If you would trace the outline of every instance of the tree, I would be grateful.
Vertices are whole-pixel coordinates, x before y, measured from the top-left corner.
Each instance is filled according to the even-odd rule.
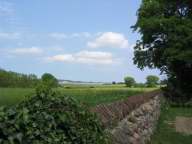
[[[117,83],[114,81],[112,81],[112,84],[115,85]]]
[[[18,73],[10,71],[5,71],[7,70],[0,69],[0,87],[25,87],[23,88],[28,87],[35,87],[39,81],[39,80],[36,75],[32,74],[27,75],[25,74]]]
[[[147,87],[156,87],[158,83],[159,79],[159,77],[152,75],[150,75],[146,77],[146,81],[147,79],[146,83]]]
[[[134,78],[132,77],[127,76],[127,77],[124,78],[125,83],[127,87],[131,87],[135,85],[135,83],[136,83]]]
[[[44,73],[41,78],[43,84],[49,87],[57,87],[58,85],[58,81],[52,74],[48,73]]]
[[[143,0],[140,8],[138,11],[138,19],[136,23],[133,27],[133,29],[141,34],[141,39],[137,41],[135,48],[134,55],[134,62],[141,70],[145,67],[154,68],[160,68],[161,72],[167,74],[168,80],[168,87],[172,94],[173,98],[181,97],[187,100],[187,99],[191,98],[192,88],[192,39],[192,0]]]

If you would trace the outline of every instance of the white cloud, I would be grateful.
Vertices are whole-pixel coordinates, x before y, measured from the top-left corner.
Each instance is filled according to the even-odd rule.
[[[31,55],[29,54],[35,55],[40,54],[44,51],[43,50],[37,47],[33,47],[29,48],[17,48],[10,51],[10,53],[21,55]]]
[[[100,35],[94,40],[87,43],[87,46],[91,48],[98,48],[105,47],[120,48],[128,48],[128,41],[125,36],[121,33],[110,32],[106,32],[104,33],[103,33]]]
[[[57,55],[50,57],[49,57],[45,59],[49,61],[53,61],[58,62],[56,61],[63,62],[71,62],[75,63],[92,64],[111,64],[116,62],[116,58],[115,60],[111,53],[106,52],[94,51],[80,51],[80,52],[72,54],[63,54]]]
[[[11,15],[14,13],[13,4],[9,2],[5,1],[1,1],[0,4],[0,16],[4,16]]]
[[[90,38],[92,35],[90,33],[86,32],[74,33],[68,34],[60,32],[56,32],[54,33],[50,33],[49,36],[56,39],[60,40],[70,38]]]
[[[81,63],[88,63],[92,64],[90,63],[97,64],[112,64],[114,61],[112,54],[107,52],[98,52],[86,51],[82,51],[78,53],[77,52],[76,57],[77,61]]]
[[[90,33],[86,32],[83,32],[79,33],[73,33],[69,36],[72,38],[82,38],[80,37],[88,38],[92,36]]]
[[[64,33],[53,33],[49,34],[50,37],[61,40],[64,39],[66,39],[68,36]]]
[[[73,62],[74,61],[74,57],[70,54],[59,54],[61,55],[57,55],[50,57],[47,58],[48,61],[54,61],[67,62]]]
[[[21,34],[20,33],[16,33],[16,32],[13,33],[9,32],[11,33],[5,32],[0,32],[0,39],[19,39]]]

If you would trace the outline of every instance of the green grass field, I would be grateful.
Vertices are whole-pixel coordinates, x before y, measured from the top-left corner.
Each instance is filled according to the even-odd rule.
[[[69,96],[74,98],[81,102],[85,103],[89,106],[94,106],[98,104],[105,103],[109,103],[118,100],[127,98],[129,96],[145,92],[154,90],[154,88],[128,88],[123,85],[69,85],[61,88],[57,88],[56,91],[58,91],[63,95]],[[25,97],[34,95],[35,91],[34,89],[18,88],[0,88],[0,106],[4,105],[8,105],[8,106],[16,104],[23,100]]]
[[[64,95],[72,97],[79,101],[83,103],[85,103],[89,106],[94,106],[98,104],[104,103],[108,103],[127,98],[128,97],[136,94],[143,93],[149,91],[155,90],[157,88],[128,88],[123,85],[66,85],[68,86],[57,88],[58,89],[54,89],[62,94],[60,95]],[[168,122],[173,121],[175,120],[176,116],[191,116],[192,118],[192,108],[179,108],[167,106],[163,106],[159,122],[157,126],[157,128],[152,138],[151,144],[191,144],[192,142],[192,134],[191,136],[187,136],[179,133],[176,133],[174,127],[168,124]],[[9,106],[14,105],[25,99],[25,97],[32,96],[34,95],[35,91],[34,89],[20,88],[0,88],[0,106],[4,105]]]
[[[162,109],[160,118],[156,131],[153,136],[152,139],[151,144],[192,144],[192,135],[187,135],[179,133],[176,132],[175,129],[174,125],[170,125],[169,122],[173,122],[175,120],[176,116],[181,116],[192,117],[192,108],[173,107],[171,107],[167,106]]]

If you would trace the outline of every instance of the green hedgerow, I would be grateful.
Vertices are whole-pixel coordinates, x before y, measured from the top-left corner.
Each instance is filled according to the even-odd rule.
[[[99,121],[95,115],[89,112],[89,110],[74,100],[68,97],[59,96],[52,92],[48,93],[50,94],[41,93],[29,99],[24,101],[16,106],[9,108],[2,107],[0,110],[0,144],[107,144],[107,138]]]

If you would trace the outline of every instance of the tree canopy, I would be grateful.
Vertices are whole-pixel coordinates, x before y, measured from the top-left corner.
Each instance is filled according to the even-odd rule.
[[[150,75],[146,77],[146,81],[147,79],[146,83],[147,87],[156,87],[158,85],[159,77],[158,77],[154,75]]]
[[[7,70],[0,69],[0,87],[35,87],[39,81],[39,80],[36,75],[32,74],[23,74],[10,71],[5,71]]]
[[[58,85],[58,81],[52,74],[48,73],[44,73],[41,78],[42,81],[44,85],[48,86],[49,87],[57,87]]]
[[[133,29],[141,34],[141,39],[137,41],[135,48],[134,55],[134,62],[139,68],[143,69],[144,67],[155,68],[160,68],[161,72],[167,74],[169,83],[169,88],[174,93],[175,97],[182,96],[189,99],[192,92],[192,28],[192,1],[190,0],[143,0],[140,8],[137,13],[138,19],[136,23],[133,27]]]
[[[135,85],[135,83],[136,83],[134,78],[129,76],[128,76],[124,78],[125,83],[127,87],[131,87]]]

